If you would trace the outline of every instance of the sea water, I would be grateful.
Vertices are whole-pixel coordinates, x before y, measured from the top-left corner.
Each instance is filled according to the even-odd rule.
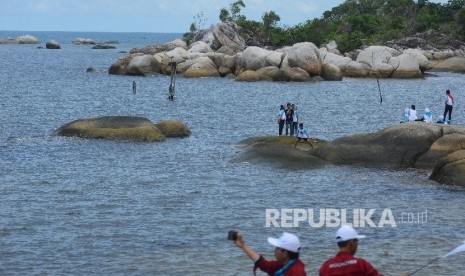
[[[34,35],[41,41],[41,45],[0,45],[0,275],[252,275],[252,263],[241,250],[226,239],[229,229],[239,229],[252,249],[273,260],[273,247],[265,241],[268,236],[277,237],[283,231],[295,233],[302,241],[302,257],[309,275],[316,275],[321,264],[337,252],[334,236],[337,227],[313,227],[304,221],[293,227],[266,227],[266,209],[301,209],[318,211],[322,209],[376,210],[373,220],[378,223],[383,210],[391,210],[397,226],[357,228],[368,237],[359,242],[358,255],[367,259],[385,275],[398,275],[402,272],[410,272],[452,249],[465,239],[464,190],[456,187],[444,186],[427,179],[431,171],[330,165],[317,168],[236,161],[243,149],[238,146],[241,140],[251,137],[277,135],[278,127],[276,122],[279,106],[288,102],[297,104],[302,121],[315,139],[331,140],[352,134],[372,132],[400,122],[404,109],[415,103],[419,114],[427,106],[436,118],[443,113],[445,90],[450,89],[456,101],[452,115],[454,124],[463,125],[465,116],[463,108],[465,80],[462,74],[439,72],[425,78],[412,80],[380,79],[379,89],[375,79],[346,78],[342,81],[297,83],[265,82],[246,83],[220,78],[187,79],[178,75],[174,102],[167,101],[170,76],[159,75],[144,77],[108,75],[108,69],[113,62],[125,56],[130,49],[170,41],[182,34],[30,32],[0,32],[0,37],[13,37],[24,34]],[[131,143],[56,137],[51,133],[64,124],[85,116],[129,115],[146,117],[154,122],[167,119],[181,120],[192,130],[192,136],[182,139],[170,139],[160,143]],[[464,255],[458,254],[435,262],[422,271],[422,275],[462,275]],[[90,38],[99,41],[117,40],[116,49],[92,50],[90,45],[74,45],[70,42],[77,37]],[[61,50],[37,49],[52,38],[61,44]],[[137,82],[137,93],[132,93],[132,81]],[[413,220],[427,211],[427,219]],[[90,67],[96,69],[92,74],[85,71]]]

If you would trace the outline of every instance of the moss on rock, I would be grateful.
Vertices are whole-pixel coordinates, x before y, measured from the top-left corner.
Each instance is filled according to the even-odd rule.
[[[280,166],[299,167],[305,167],[305,168],[323,165],[329,163],[324,160],[311,154],[313,150],[325,144],[325,141],[311,138],[309,139],[314,148],[312,149],[308,144],[300,142],[295,148],[295,138],[286,136],[268,136],[266,137],[254,137],[243,140],[239,145],[243,147],[244,151],[238,161],[246,161],[251,162],[255,161],[260,162],[264,161],[276,164]]]
[[[166,138],[156,125],[146,118],[129,116],[104,116],[100,117],[83,118],[73,121],[64,125],[55,131],[54,135],[61,136],[85,138],[86,139],[102,139],[122,141],[133,141],[140,142],[145,141],[149,142],[160,141],[164,141]]]
[[[183,123],[179,121],[175,120],[164,120],[166,121],[161,121],[158,123],[156,125],[164,135],[168,138],[182,138],[187,137],[191,135],[191,132],[189,128]]]

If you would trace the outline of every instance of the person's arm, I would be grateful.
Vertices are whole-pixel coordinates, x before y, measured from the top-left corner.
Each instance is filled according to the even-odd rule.
[[[248,256],[251,259],[255,262],[260,259],[260,255],[253,250],[244,242],[243,237],[239,232],[237,238],[237,239],[235,242],[235,244],[245,252]]]
[[[374,276],[383,276],[383,274],[380,274],[370,263],[365,260],[361,258],[357,258],[360,264],[363,268],[365,275]]]

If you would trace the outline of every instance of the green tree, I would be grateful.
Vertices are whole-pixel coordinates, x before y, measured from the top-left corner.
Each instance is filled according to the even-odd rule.
[[[264,35],[266,38],[267,42],[276,45],[277,42],[278,44],[279,37],[282,30],[278,28],[276,28],[277,24],[280,20],[280,18],[274,11],[270,11],[263,14],[262,19],[263,29]]]
[[[232,19],[227,9],[223,8],[220,11],[220,13],[219,18],[221,22],[231,21]]]
[[[232,20],[235,21],[241,19],[245,19],[245,17],[240,14],[242,8],[245,8],[245,5],[242,0],[237,0],[239,1],[233,2],[230,6],[230,12]]]
[[[221,9],[220,14],[220,21],[232,20],[242,28],[241,35],[248,41],[253,41],[265,45],[282,46],[291,45],[298,42],[309,41],[317,45],[321,45],[335,39],[341,52],[353,50],[362,45],[382,44],[387,41],[411,35],[431,29],[436,29],[448,35],[463,39],[465,35],[465,0],[449,0],[447,4],[441,4],[423,0],[346,0],[341,4],[323,13],[322,18],[317,18],[292,26],[279,27],[277,23],[281,20],[279,15],[273,11],[263,13],[262,22],[249,20],[241,14],[241,9],[245,7],[244,1],[236,1],[230,4],[229,9]]]

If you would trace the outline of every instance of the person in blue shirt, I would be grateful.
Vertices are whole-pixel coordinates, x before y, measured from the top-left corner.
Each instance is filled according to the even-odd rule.
[[[308,138],[308,130],[303,128],[303,123],[299,123],[299,127],[297,131],[297,134],[295,143],[295,147],[296,147],[298,142],[302,140],[309,144],[313,149],[313,145],[310,142]]]
[[[425,110],[423,118],[424,122],[431,123],[433,122],[432,112],[428,109],[430,108],[425,108]]]

